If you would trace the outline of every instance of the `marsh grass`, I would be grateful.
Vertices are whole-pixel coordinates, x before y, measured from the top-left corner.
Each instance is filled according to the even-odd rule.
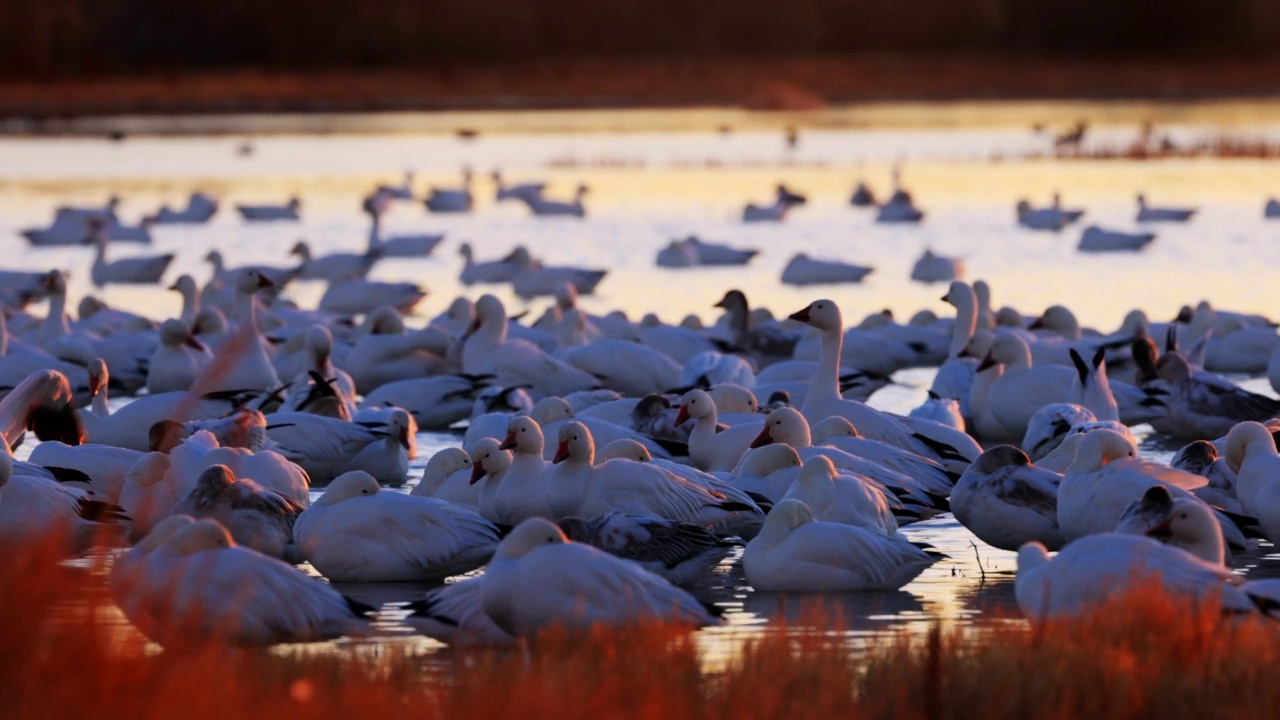
[[[104,587],[101,562],[58,563],[56,543],[9,556],[0,571],[0,704],[10,718],[349,718],[354,717],[599,719],[898,717],[902,718],[1129,718],[1272,717],[1280,703],[1280,633],[1269,619],[1224,616],[1212,602],[1195,606],[1148,589],[1112,600],[1085,618],[1029,624],[1007,617],[972,626],[895,634],[855,650],[835,617],[825,628],[811,612],[795,627],[772,629],[745,643],[740,655],[710,671],[702,664],[699,636],[685,628],[643,625],[593,631],[582,637],[551,631],[516,649],[449,650],[429,656],[406,645],[359,646],[340,643],[323,652],[236,649],[214,642],[164,652],[108,619],[114,611]]]

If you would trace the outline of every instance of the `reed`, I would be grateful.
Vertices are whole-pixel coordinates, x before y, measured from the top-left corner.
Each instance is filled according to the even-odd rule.
[[[233,717],[347,718],[351,717],[478,718],[511,717],[584,720],[602,717],[665,720],[678,717],[778,718],[877,717],[914,718],[981,717],[988,719],[1271,716],[1280,701],[1280,686],[1272,681],[1280,665],[1280,633],[1271,621],[1255,617],[1224,617],[1213,602],[1193,605],[1150,588],[1119,597],[1082,618],[1030,624],[1014,618],[997,618],[977,626],[897,634],[855,649],[839,630],[840,619],[809,612],[797,626],[763,632],[726,665],[704,666],[699,636],[685,628],[647,625],[595,630],[582,637],[551,631],[516,649],[447,650],[430,657],[402,646],[339,646],[321,652],[237,649],[214,643],[165,652],[106,618],[114,612],[102,580],[104,562],[59,564],[60,545],[52,543],[11,554],[0,571],[0,703],[7,717],[182,718],[186,720]]]

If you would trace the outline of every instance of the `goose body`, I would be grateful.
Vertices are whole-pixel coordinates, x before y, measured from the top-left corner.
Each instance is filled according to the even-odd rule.
[[[819,284],[858,283],[874,270],[873,268],[837,261],[813,259],[802,252],[792,257],[783,270],[781,282],[788,285],[803,286]]]
[[[410,447],[412,418],[404,411],[396,410],[390,422],[369,427],[357,423],[301,412],[278,412],[267,416],[267,433],[281,455],[302,467],[310,477],[313,485],[325,485],[343,473],[354,470],[364,470],[380,482],[393,485],[403,484],[408,471],[408,452]]]
[[[1151,206],[1147,204],[1145,196],[1140,194],[1137,198],[1138,209],[1136,221],[1141,223],[1146,222],[1186,222],[1192,219],[1197,211],[1195,208],[1183,208]]]
[[[1027,542],[1035,541],[1056,550],[1065,543],[1058,525],[1058,488],[1061,478],[1059,474],[1033,465],[1028,457],[1016,448],[1004,444],[987,451],[964,472],[950,494],[950,506],[957,520],[987,544],[1001,549],[1015,551]]]
[[[240,204],[236,206],[237,211],[245,221],[253,222],[274,221],[296,221],[300,219],[301,201],[295,197],[285,203],[276,205],[268,204]]]
[[[1087,252],[1133,251],[1141,250],[1155,239],[1155,233],[1129,233],[1104,229],[1097,226],[1090,226],[1083,231],[1078,246],[1078,251]]]

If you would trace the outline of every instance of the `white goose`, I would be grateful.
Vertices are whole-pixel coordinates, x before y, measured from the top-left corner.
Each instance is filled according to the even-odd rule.
[[[749,450],[727,478],[729,482],[742,491],[763,497],[774,503],[781,500],[797,478],[802,468],[802,461],[797,451],[789,445],[781,444],[773,444]]]
[[[327,584],[307,576],[286,563],[236,545],[227,530],[215,520],[205,519],[188,524],[174,531],[155,548],[141,546],[130,552],[133,561],[124,564],[112,584],[121,596],[132,598],[123,609],[145,609],[144,617],[132,621],[153,640],[164,646],[179,646],[213,639],[236,645],[265,645],[283,642],[310,642],[370,632],[363,613],[367,609],[346,599]]]
[[[243,204],[237,204],[236,209],[245,221],[253,222],[266,221],[295,221],[300,219],[301,201],[296,197],[292,197],[285,203],[280,205],[262,204],[253,205]]]
[[[892,537],[851,525],[816,521],[807,505],[797,500],[782,500],[771,510],[759,535],[747,544],[742,561],[747,580],[755,590],[765,592],[847,592],[899,589],[936,562],[937,558],[899,536]]]
[[[255,294],[259,289],[271,287],[271,281],[254,269],[242,269],[235,280],[237,327],[224,343],[215,349],[214,358],[197,377],[192,386],[193,391],[200,393],[231,391],[272,391],[282,385],[271,361],[267,344],[261,333],[258,318],[259,309]]]
[[[1116,533],[1143,535],[1184,550],[1200,559],[1219,567],[1225,567],[1226,547],[1222,531],[1211,509],[1203,503],[1187,498],[1174,499],[1165,486],[1155,485],[1127,508],[1116,528]]]
[[[966,418],[973,417],[969,408],[969,397],[979,359],[971,356],[966,350],[976,331],[978,314],[976,295],[970,286],[958,280],[952,282],[947,293],[941,299],[956,308],[956,316],[951,330],[948,357],[939,368],[929,389],[939,397],[959,400],[961,415]]]
[[[548,482],[552,467],[544,458],[544,440],[542,429],[534,419],[528,416],[515,416],[509,421],[506,436],[498,448],[511,451],[511,463],[505,481],[496,493],[494,500],[494,510],[499,522],[513,527],[529,517],[551,518],[553,514],[548,499]]]
[[[300,261],[296,276],[303,279],[320,280],[335,283],[353,279],[364,279],[378,259],[379,255],[368,253],[332,253],[318,257],[313,256],[310,246],[305,240],[298,240],[290,251],[290,255],[298,257]]]
[[[585,217],[585,209],[583,200],[588,191],[588,187],[584,184],[579,184],[572,200],[553,200],[545,198],[542,194],[526,194],[518,199],[524,201],[534,215],[539,217],[554,216]]]
[[[319,301],[319,310],[344,315],[364,315],[380,307],[391,307],[404,314],[411,314],[415,306],[428,294],[413,282],[386,282],[361,279],[349,279],[331,283]]]
[[[1090,226],[1083,231],[1078,246],[1078,250],[1084,252],[1135,251],[1142,249],[1156,238],[1154,233],[1128,233],[1103,229],[1097,226]]]
[[[444,357],[448,349],[449,340],[430,328],[409,332],[400,314],[393,308],[381,307],[369,314],[362,325],[365,333],[358,338],[340,365],[350,374],[357,392],[367,395],[386,383],[404,379],[428,377],[459,369]]]
[[[464,375],[439,375],[434,377],[403,379],[380,384],[361,401],[361,407],[380,406],[395,406],[403,408],[412,414],[419,428],[426,431],[436,431],[445,430],[455,423],[468,418],[471,414],[477,394],[487,386],[487,380],[481,377]]]
[[[473,201],[471,189],[472,177],[470,169],[463,168],[463,182],[460,188],[441,188],[433,186],[424,201],[424,205],[430,212],[439,213],[453,213],[470,212],[473,206]]]
[[[366,202],[364,209],[371,217],[371,225],[368,238],[367,255],[379,258],[395,257],[416,258],[427,258],[444,239],[444,234],[402,235],[383,237],[381,231],[381,216],[385,208],[381,204],[374,202]]]
[[[933,252],[930,248],[926,248],[921,257],[913,264],[910,276],[911,280],[924,283],[951,282],[956,281],[964,275],[964,261],[959,258],[940,255]]]
[[[1163,398],[1166,409],[1166,416],[1152,421],[1152,426],[1157,430],[1180,439],[1192,440],[1225,436],[1238,422],[1253,421],[1264,421],[1280,415],[1280,402],[1262,395],[1246,391],[1228,380],[1192,367],[1184,356],[1175,351],[1162,354],[1154,366],[1158,379],[1145,385],[1167,390],[1169,394]]]
[[[1052,560],[1043,544],[1031,541],[1019,549],[1016,594],[1019,607],[1025,615],[1037,618],[1078,615],[1135,587],[1134,581],[1146,582],[1152,576],[1158,577],[1165,590],[1192,600],[1216,598],[1225,610],[1252,612],[1257,608],[1245,593],[1236,586],[1240,581],[1226,569],[1206,562],[1179,548],[1165,545],[1146,537],[1105,532],[1068,543]]]
[[[884,495],[860,477],[847,474],[839,474],[831,460],[822,456],[814,456],[805,460],[802,470],[783,498],[801,501],[808,507],[816,520],[859,527],[887,536],[896,535],[898,525]]]
[[[458,253],[464,258],[464,266],[460,276],[461,281],[465,286],[480,283],[505,283],[510,281],[522,270],[536,263],[525,246],[518,246],[505,257],[498,260],[475,262],[473,247],[465,242],[460,245]]]
[[[1263,510],[1258,503],[1258,495],[1267,487],[1280,478],[1280,458],[1270,429],[1258,422],[1246,421],[1233,426],[1227,435],[1223,454],[1229,467],[1236,472],[1235,492],[1245,513],[1257,517]]]
[[[957,520],[984,542],[996,548],[1015,551],[1028,542],[1037,541],[1054,550],[1060,548],[1065,542],[1058,524],[1058,488],[1061,478],[1059,474],[1033,465],[1025,453],[1012,446],[1001,445],[985,452],[960,477],[950,495],[950,506]]]
[[[1188,222],[1198,211],[1194,208],[1160,207],[1148,205],[1145,195],[1139,194],[1137,198],[1138,209],[1136,221],[1140,223],[1147,222]]]
[[[547,184],[546,182],[528,182],[512,184],[505,184],[500,170],[495,170],[490,174],[495,186],[495,200],[500,201],[510,199],[526,200],[528,198],[541,196]]]
[[[517,296],[526,299],[556,294],[563,283],[570,283],[580,294],[591,294],[607,274],[608,270],[581,268],[566,266],[545,266],[540,263],[525,266],[512,276],[511,281],[512,287]]]
[[[484,295],[476,303],[476,330],[462,343],[462,369],[469,374],[491,374],[506,382],[532,386],[537,392],[548,395],[565,395],[575,391],[595,388],[600,384],[592,375],[551,357],[527,341],[508,338],[506,310],[501,301],[492,295]]]
[[[480,488],[471,483],[473,463],[467,451],[460,448],[444,448],[429,459],[420,480],[411,490],[410,495],[439,499],[475,511],[479,509]]]
[[[751,510],[652,464],[615,459],[593,466],[595,447],[590,431],[581,423],[570,421],[559,430],[555,464],[548,479],[548,501],[555,517],[593,517],[616,511],[659,517],[709,526],[732,519],[736,511]]]
[[[919,485],[940,496],[948,496],[957,476],[951,474],[936,461],[886,443],[862,437],[848,420],[842,417],[834,416],[814,424],[811,429],[812,443],[819,448],[831,447],[863,460],[889,469],[913,478]],[[806,420],[793,408],[781,408],[774,413],[783,413],[771,428],[771,433],[785,438],[789,431],[780,429],[780,425],[792,424],[798,428]]]
[[[498,529],[473,512],[440,500],[381,490],[376,480],[366,472],[347,472],[334,480],[321,498],[299,516],[293,530],[299,554],[327,578],[339,582],[388,582],[433,581],[474,570],[489,559],[498,540]]]
[[[693,389],[682,397],[675,423],[678,427],[691,417],[695,421],[688,440],[690,462],[699,470],[726,472],[734,469],[751,446],[763,424],[763,416],[760,423],[739,425],[722,430],[718,426],[718,409],[712,397],[703,390]]]
[[[71,445],[55,440],[43,441],[33,449],[28,463],[49,469],[57,477],[64,471],[78,472],[90,480],[84,488],[94,500],[113,505],[119,505],[125,477],[133,466],[145,453],[106,445],[85,444]],[[63,481],[64,485],[74,488],[80,487],[74,483]]]
[[[154,394],[189,390],[196,379],[213,360],[213,353],[193,336],[185,323],[181,320],[169,319],[162,323],[159,331],[160,345],[150,359],[146,386],[149,393]]]
[[[91,221],[91,236],[89,241],[95,245],[95,255],[90,274],[93,284],[100,288],[108,284],[157,284],[175,257],[172,253],[153,256],[142,256],[119,259],[110,262],[106,261],[106,248],[109,243],[105,223]]]
[[[585,544],[569,542],[559,527],[541,517],[526,520],[501,541],[487,569],[481,588],[482,605],[487,615],[510,636],[531,637],[553,625],[583,632],[599,625],[619,625],[648,619],[697,625],[712,625],[717,622],[698,601],[666,580],[632,563]]]
[[[874,268],[839,261],[815,259],[804,253],[798,253],[789,260],[782,273],[781,283],[800,287],[819,284],[860,283]]]
[[[0,456],[0,546],[12,551],[53,539],[65,542],[65,550],[72,552],[80,552],[90,547],[101,531],[126,519],[120,512],[120,507],[89,499],[84,493],[64,486],[48,471],[38,466],[15,462],[6,449]]]
[[[280,454],[301,466],[310,477],[313,485],[325,485],[343,473],[354,470],[364,470],[380,482],[392,485],[401,485],[407,476],[413,424],[412,417],[406,412],[397,408],[393,410],[386,423],[370,427],[360,424],[303,412],[278,412],[267,416],[267,434]]]

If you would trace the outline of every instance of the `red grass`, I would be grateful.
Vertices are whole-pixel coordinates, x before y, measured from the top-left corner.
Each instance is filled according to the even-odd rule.
[[[133,633],[103,619],[112,610],[97,570],[69,569],[50,560],[51,552],[28,552],[14,557],[0,571],[0,706],[10,718],[294,718],[411,717],[419,720],[510,717],[596,720],[601,717],[670,720],[680,718],[981,717],[985,719],[1272,716],[1280,705],[1280,633],[1272,622],[1256,618],[1223,619],[1216,606],[1197,607],[1150,590],[1113,601],[1085,618],[1035,624],[1001,621],[980,626],[891,636],[855,653],[842,633],[794,628],[760,633],[727,668],[709,672],[701,666],[698,636],[683,629],[650,625],[596,630],[584,638],[551,631],[518,650],[445,651],[430,660],[446,671],[428,671],[428,658],[397,646],[326,652],[238,650],[215,644],[161,653]]]

